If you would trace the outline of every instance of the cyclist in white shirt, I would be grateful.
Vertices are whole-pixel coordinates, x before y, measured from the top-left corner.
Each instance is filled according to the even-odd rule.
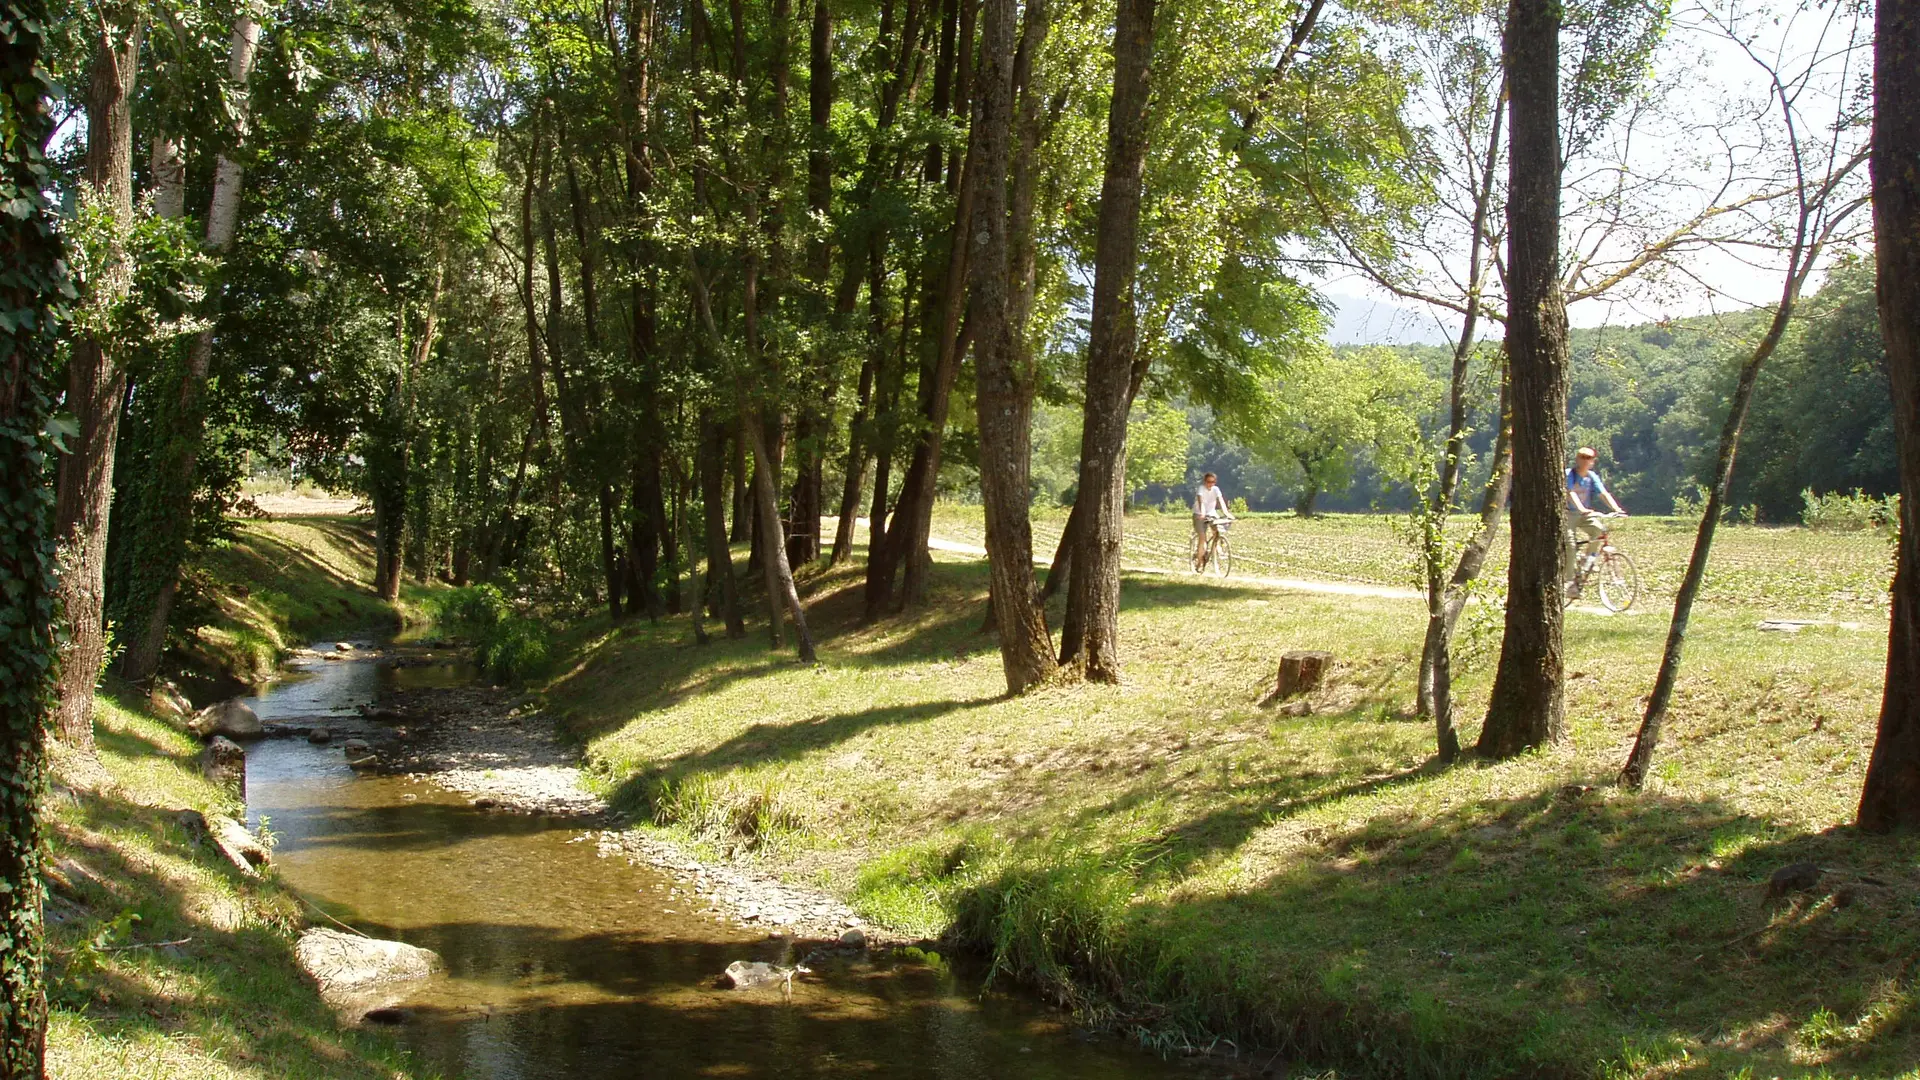
[[[1216,474],[1209,472],[1204,475],[1201,487],[1197,489],[1193,507],[1195,542],[1194,559],[1196,566],[1204,553],[1209,529],[1213,518],[1231,519],[1224,493],[1217,485]]]

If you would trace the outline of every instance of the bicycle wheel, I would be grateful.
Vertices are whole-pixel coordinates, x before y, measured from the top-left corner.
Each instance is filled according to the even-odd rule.
[[[1230,550],[1228,540],[1223,536],[1216,536],[1210,545],[1209,558],[1210,569],[1216,576],[1224,578],[1230,574]]]
[[[1623,552],[1611,551],[1604,554],[1596,573],[1602,605],[1609,611],[1617,614],[1628,610],[1637,598],[1639,587],[1637,569],[1630,558]]]

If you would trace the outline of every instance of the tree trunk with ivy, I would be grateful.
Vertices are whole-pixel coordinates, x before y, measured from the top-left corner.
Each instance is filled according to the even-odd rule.
[[[203,397],[211,366],[214,333],[209,327],[192,339],[167,426],[156,446],[160,460],[144,463],[152,481],[134,512],[140,519],[139,535],[131,538],[142,553],[128,583],[130,590],[120,622],[129,636],[119,672],[132,682],[144,682],[156,674],[164,647],[193,520],[193,494],[205,425]],[[217,156],[214,183],[206,224],[206,244],[211,251],[224,256],[231,249],[237,233],[244,168],[231,152]],[[233,135],[237,144],[247,133],[245,90],[257,49],[260,25],[244,7],[235,19],[229,46],[228,76],[235,98]],[[184,160],[178,170],[184,187]]]
[[[42,838],[38,807],[45,788],[45,735],[56,657],[52,631],[55,613],[53,492],[48,483],[46,428],[55,392],[49,375],[57,319],[67,287],[53,210],[40,195],[54,185],[42,152],[51,127],[41,56],[44,3],[0,2],[0,33],[9,43],[0,50],[0,92],[9,96],[0,114],[0,201],[27,207],[24,214],[0,215],[0,262],[9,270],[0,292],[0,428],[0,886],[0,931],[9,945],[0,951],[0,1076],[43,1076],[47,1011],[44,990]]]
[[[93,692],[107,649],[104,598],[104,576],[115,458],[126,382],[125,358],[111,355],[103,342],[89,334],[76,341],[68,367],[67,407],[77,427],[60,462],[56,507],[56,534],[60,547],[59,599],[69,633],[57,690],[56,722],[63,741],[91,753]],[[88,148],[84,182],[124,226],[133,216],[131,105],[144,29],[144,13],[136,5],[118,4],[100,11],[88,90]],[[105,301],[112,293],[130,287],[131,270],[125,250],[108,253],[97,280],[87,283],[88,293]]]

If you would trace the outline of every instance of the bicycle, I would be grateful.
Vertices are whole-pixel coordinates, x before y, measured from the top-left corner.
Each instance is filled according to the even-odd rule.
[[[1194,573],[1206,573],[1210,571],[1217,576],[1224,578],[1230,574],[1231,558],[1227,532],[1234,518],[1208,517],[1207,539],[1193,565]]]
[[[1639,596],[1639,580],[1637,569],[1631,558],[1612,543],[1610,528],[1593,542],[1599,549],[1597,554],[1582,552],[1583,544],[1575,544],[1575,574],[1571,580],[1563,582],[1563,603],[1568,606],[1585,594],[1588,586],[1595,586],[1601,606],[1616,615],[1628,610]],[[1614,513],[1601,515],[1604,520],[1617,519],[1626,515]]]

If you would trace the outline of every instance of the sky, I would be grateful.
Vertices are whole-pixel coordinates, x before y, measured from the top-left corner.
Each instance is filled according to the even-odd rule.
[[[1676,4],[1673,28],[1655,59],[1651,82],[1666,89],[1660,109],[1649,111],[1625,152],[1612,147],[1609,160],[1627,161],[1634,177],[1655,180],[1630,209],[1658,233],[1717,201],[1706,194],[1729,161],[1721,145],[1743,146],[1747,163],[1731,189],[1749,192],[1778,174],[1783,154],[1755,149],[1762,136],[1778,141],[1784,126],[1777,98],[1771,96],[1769,75],[1727,32],[1747,40],[1753,53],[1784,74],[1813,72],[1794,96],[1803,144],[1826,138],[1842,105],[1841,87],[1860,84],[1866,55],[1846,48],[1850,26],[1829,23],[1829,11],[1735,0],[1706,7],[1694,0]],[[1784,259],[1777,252],[1741,247],[1709,247],[1687,254],[1656,279],[1610,291],[1606,297],[1572,304],[1568,314],[1573,326],[1629,325],[1776,303],[1782,287]],[[1316,284],[1335,309],[1329,337],[1336,344],[1440,343],[1459,325],[1457,315],[1438,318],[1424,306],[1395,297],[1357,273],[1327,273]],[[1435,105],[1415,100],[1416,122],[1433,123]],[[1568,193],[1569,233],[1578,233],[1577,195]],[[1594,161],[1569,163],[1568,176],[1593,175]],[[1613,257],[1626,256],[1638,240],[1615,242]],[[1869,224],[1864,210],[1848,220],[1856,234]],[[1751,214],[1738,224],[1750,234],[1762,221]],[[1851,247],[1831,247],[1823,265]],[[1718,219],[1731,228],[1736,215]]]

